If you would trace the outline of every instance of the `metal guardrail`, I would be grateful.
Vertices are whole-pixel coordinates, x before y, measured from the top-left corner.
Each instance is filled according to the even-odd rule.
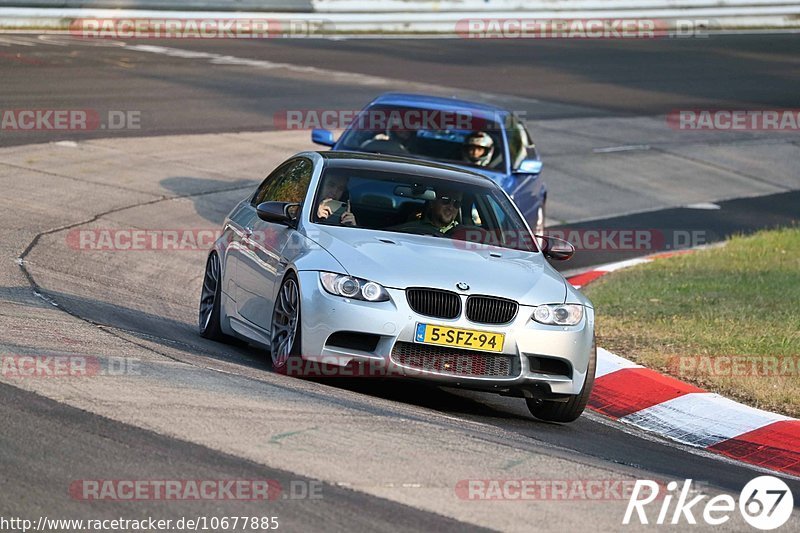
[[[418,12],[436,13],[481,12],[535,12],[614,10],[683,9],[710,8],[723,9],[728,8],[762,6],[797,6],[797,0],[312,0],[315,12],[335,13],[340,12],[359,13]]]
[[[175,11],[281,12],[308,13],[374,13],[411,13],[430,14],[495,12],[512,13],[526,12],[533,15],[543,12],[607,11],[670,10],[713,8],[719,10],[759,7],[798,6],[798,0],[0,0],[0,7],[82,9],[168,10]]]
[[[238,11],[261,12],[288,12],[309,13],[314,11],[312,0],[0,0],[0,8],[7,7],[89,9],[161,10],[186,11]]]
[[[800,28],[800,1],[796,0],[0,0],[0,29],[68,29],[72,21],[89,17],[145,18],[152,17],[189,18],[223,16],[227,19],[267,17],[277,22],[286,21],[306,22],[308,27],[321,34],[334,33],[438,34],[464,36],[459,33],[465,22],[484,18],[553,20],[640,19],[658,20],[670,28],[683,27],[686,20],[694,21],[696,27],[709,29]]]

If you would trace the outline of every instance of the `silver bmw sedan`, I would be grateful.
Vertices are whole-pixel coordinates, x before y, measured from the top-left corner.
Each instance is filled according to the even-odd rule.
[[[269,350],[275,371],[297,376],[363,376],[428,380],[443,385],[489,391],[524,398],[532,414],[540,419],[567,422],[580,417],[591,392],[595,372],[594,311],[591,302],[567,282],[547,261],[568,259],[575,250],[566,241],[534,235],[511,200],[491,179],[465,170],[404,158],[345,152],[303,152],[284,162],[231,211],[207,260],[199,311],[199,334],[221,342],[235,337]]]

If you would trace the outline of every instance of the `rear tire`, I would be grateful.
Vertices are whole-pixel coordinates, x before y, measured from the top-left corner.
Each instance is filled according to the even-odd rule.
[[[290,273],[285,277],[277,294],[272,318],[270,344],[270,353],[274,371],[285,374],[289,365],[290,360],[299,356],[302,344],[300,318],[300,294],[298,281],[294,274]]]
[[[596,363],[597,354],[595,342],[593,341],[587,372],[586,380],[579,394],[571,397],[565,402],[532,399],[526,398],[526,402],[530,412],[533,416],[542,420],[556,422],[571,422],[579,418],[585,409],[591,394],[595,377]]]

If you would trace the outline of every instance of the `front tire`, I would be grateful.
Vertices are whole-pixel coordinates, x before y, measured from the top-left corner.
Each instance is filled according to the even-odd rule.
[[[579,394],[571,397],[565,402],[561,402],[526,398],[526,402],[530,412],[535,417],[546,421],[567,423],[576,420],[584,411],[592,391],[595,375],[597,354],[595,342],[593,340],[586,379],[582,388]]]
[[[270,341],[271,347],[270,353],[274,371],[285,374],[289,361],[300,354],[301,344],[300,309],[300,299],[299,284],[294,274],[288,274],[283,281],[277,295],[273,312]]]
[[[201,336],[208,339],[222,342],[229,338],[221,331],[220,323],[221,319],[221,267],[218,254],[214,252],[209,255],[207,260],[203,282],[199,307],[198,328]]]

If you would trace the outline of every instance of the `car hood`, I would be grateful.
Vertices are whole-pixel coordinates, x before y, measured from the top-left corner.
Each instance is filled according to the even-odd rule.
[[[471,288],[465,293],[491,295],[515,300],[524,305],[539,305],[545,303],[564,303],[567,292],[564,278],[547,263],[542,254],[485,246],[442,238],[351,228],[314,225],[306,235],[328,251],[346,270],[349,275],[377,282],[389,288],[427,287],[455,291],[457,283],[466,283]]]

